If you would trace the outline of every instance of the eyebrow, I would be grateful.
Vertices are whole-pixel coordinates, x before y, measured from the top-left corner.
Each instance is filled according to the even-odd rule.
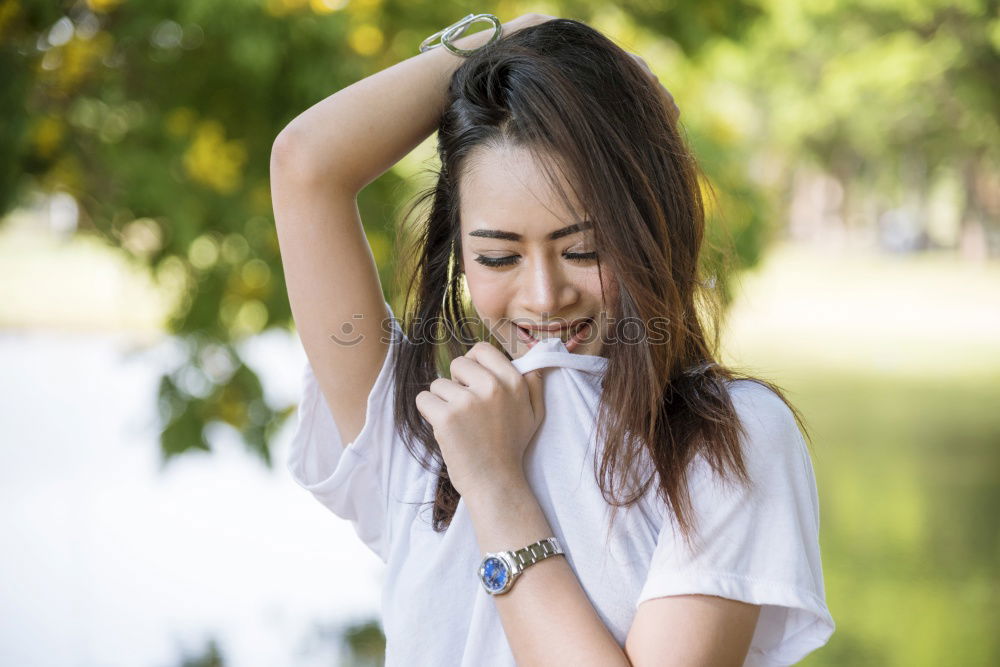
[[[477,229],[467,234],[470,236],[515,241],[520,241],[524,238],[520,234],[503,230],[485,229]],[[547,235],[546,240],[555,240],[592,227],[591,221],[583,221],[559,229]]]

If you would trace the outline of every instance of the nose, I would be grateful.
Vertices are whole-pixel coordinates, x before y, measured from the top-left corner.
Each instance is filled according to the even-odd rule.
[[[578,297],[578,290],[566,277],[558,262],[553,263],[550,259],[538,259],[530,264],[528,271],[524,272],[523,279],[527,282],[522,286],[523,306],[541,319],[547,320],[564,312]]]

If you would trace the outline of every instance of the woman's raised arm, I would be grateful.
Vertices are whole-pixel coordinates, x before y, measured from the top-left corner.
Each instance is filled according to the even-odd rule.
[[[435,130],[445,106],[447,88],[451,76],[464,60],[441,46],[416,55],[340,90],[312,106],[290,122],[275,141],[274,150],[284,169],[308,178],[328,183],[334,182],[349,191],[358,192],[406,155]],[[493,28],[482,30],[483,22],[470,26],[468,30],[479,30],[452,42],[458,48],[473,49],[483,44],[493,35]],[[503,36],[550,17],[529,13],[502,25]]]
[[[292,314],[318,383],[334,417],[345,447],[357,437],[364,425],[367,400],[389,348],[381,324],[387,314],[377,268],[360,219],[356,201],[357,193],[408,153],[435,129],[444,107],[449,79],[463,59],[440,47],[415,56],[338,91],[300,114],[279,135],[273,144],[270,167],[272,200],[281,255]],[[468,35],[454,42],[459,48],[473,48],[487,41],[493,29]],[[504,35],[522,25],[526,16],[504,25]]]

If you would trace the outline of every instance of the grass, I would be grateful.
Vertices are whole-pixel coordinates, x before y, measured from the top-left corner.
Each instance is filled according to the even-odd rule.
[[[786,245],[775,250],[760,271],[743,279],[744,296],[731,312],[726,333],[726,360],[756,371],[781,385],[803,412],[813,440],[811,448],[821,503],[821,542],[828,604],[838,627],[828,645],[802,662],[811,665],[1000,665],[1000,574],[1000,520],[1000,268],[964,265],[943,257],[896,258],[832,256]]]

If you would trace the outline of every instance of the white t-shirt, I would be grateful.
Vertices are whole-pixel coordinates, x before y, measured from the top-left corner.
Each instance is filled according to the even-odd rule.
[[[653,488],[637,505],[619,510],[610,537],[605,533],[610,509],[594,475],[594,426],[606,358],[569,353],[559,339],[542,341],[513,363],[521,373],[543,367],[546,416],[525,452],[526,476],[571,566],[600,617],[622,648],[639,603],[655,597],[698,593],[763,605],[745,666],[791,665],[827,642],[836,627],[826,605],[818,537],[819,505],[811,457],[790,410],[773,392],[752,381],[731,383],[731,397],[750,434],[744,450],[749,473],[757,486],[752,493],[723,484],[700,455],[691,464],[690,490],[702,548],[690,554]],[[431,506],[419,502],[433,500],[436,478],[421,467],[394,432],[392,370],[397,342],[404,336],[387,302],[394,340],[368,398],[364,428],[346,449],[307,360],[298,422],[287,466],[293,478],[335,514],[352,522],[360,539],[386,563],[382,610],[387,666],[515,666],[493,598],[484,591],[476,573],[482,557],[467,507],[461,501],[447,531],[435,534],[431,526]]]

